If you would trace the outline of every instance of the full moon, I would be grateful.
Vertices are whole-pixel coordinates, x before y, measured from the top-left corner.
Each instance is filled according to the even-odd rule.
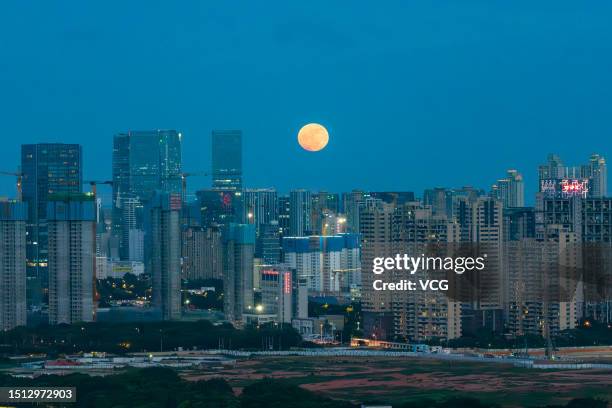
[[[321,125],[316,123],[311,123],[304,126],[299,130],[298,135],[298,142],[303,149],[314,152],[319,151],[325,148],[328,143],[329,139],[329,135],[327,129]]]

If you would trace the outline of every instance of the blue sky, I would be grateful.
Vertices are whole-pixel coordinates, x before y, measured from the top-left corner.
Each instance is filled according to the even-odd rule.
[[[414,190],[419,196],[425,187],[473,185],[486,188],[509,168],[518,168],[526,177],[529,197],[535,191],[537,165],[555,151],[569,164],[583,163],[593,151],[611,158],[612,142],[612,2],[528,1],[501,2],[479,1],[241,1],[145,1],[63,2],[3,0],[0,16],[0,111],[3,147],[0,151],[1,170],[14,170],[19,163],[20,143],[72,141],[84,145],[86,178],[109,178],[111,174],[112,135],[118,131],[175,128],[184,134],[184,167],[191,172],[210,169],[210,131],[215,128],[238,128],[244,131],[245,182],[249,187],[306,188],[340,191],[361,188],[375,190]],[[307,153],[296,144],[297,129],[307,122],[321,122],[330,130],[330,144],[322,153]],[[1,177],[0,194],[14,195],[13,179]],[[209,186],[210,180],[192,178],[190,188]]]

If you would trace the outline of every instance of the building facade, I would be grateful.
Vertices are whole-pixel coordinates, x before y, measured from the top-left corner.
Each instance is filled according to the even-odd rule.
[[[213,130],[212,135],[212,166],[213,190],[236,191],[242,189],[242,131],[238,130]]]
[[[12,201],[0,201],[0,330],[10,330],[18,326],[26,326],[26,235],[27,203]]]
[[[174,130],[155,130],[151,131],[130,131],[126,133],[121,133],[114,136],[112,173],[113,177],[113,227],[114,233],[119,239],[119,250],[121,259],[129,260],[129,234],[132,229],[143,230],[143,203],[151,197],[156,190],[182,194],[182,164],[181,149],[182,137],[180,133]]]
[[[83,158],[81,145],[76,144],[46,143],[39,144],[24,144],[21,148],[22,198],[28,207],[27,236],[27,275],[36,279],[42,287],[47,287],[48,241],[46,213],[50,194],[63,193],[81,193],[83,181],[82,174]]]
[[[88,322],[94,320],[94,287],[96,256],[96,213],[94,197],[91,193],[66,193],[49,195],[47,211],[49,251],[49,324]]]
[[[173,320],[181,318],[181,238],[180,229],[181,195],[177,193],[170,193],[157,191],[146,203],[147,221],[145,228],[146,239],[148,252],[146,256],[145,269],[151,276],[153,285],[152,300],[152,305],[160,311],[162,320]]]
[[[254,269],[255,227],[251,224],[239,224],[231,223],[224,227],[223,234],[224,310],[226,320],[239,322],[243,320],[243,314],[253,310],[254,306],[254,284],[253,279]]]

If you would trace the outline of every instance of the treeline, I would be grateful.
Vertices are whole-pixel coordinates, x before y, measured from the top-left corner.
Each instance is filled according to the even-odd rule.
[[[188,381],[181,379],[174,370],[166,368],[149,368],[145,369],[134,369],[120,374],[102,377],[93,377],[83,374],[41,376],[34,379],[16,378],[0,374],[0,387],[76,387],[77,402],[69,405],[78,408],[252,408],[356,408],[360,406],[350,402],[336,400],[317,394],[280,380],[263,379],[246,386],[238,396],[224,379],[215,379],[204,381]],[[474,398],[453,398],[442,401],[424,400],[397,405],[402,408],[491,408],[499,406],[481,402]],[[580,399],[569,402],[565,407],[570,408],[606,408],[606,402],[592,399]],[[45,404],[45,406],[59,406],[62,404]]]
[[[510,338],[498,332],[494,332],[486,329],[481,329],[471,335],[466,335],[460,338],[451,340],[445,345],[452,347],[504,348],[545,347],[547,342],[545,338],[541,336],[532,335]],[[608,324],[592,321],[583,321],[578,328],[569,330],[562,331],[556,336],[552,338],[552,342],[555,347],[576,347],[589,346],[612,345],[612,326]]]
[[[238,397],[226,381],[222,379],[192,382],[181,379],[174,370],[165,368],[149,368],[137,370],[131,370],[121,374],[102,377],[93,377],[83,374],[73,374],[65,376],[41,376],[35,379],[14,378],[7,376],[0,376],[0,387],[76,387],[77,402],[69,405],[80,408],[204,408],[284,408],[288,407],[305,408],[354,408],[351,403],[332,400],[295,386],[267,379],[256,382],[244,388]]]
[[[425,399],[419,401],[407,403],[397,406],[400,408],[500,408],[500,405],[496,404],[488,404],[474,398],[452,398],[442,401],[436,401]],[[608,408],[608,402],[599,399],[585,398],[578,398],[570,401],[564,405],[548,405],[540,408]],[[538,408],[538,406],[533,406],[533,408]]]
[[[207,349],[221,347],[228,349],[260,350],[263,345],[273,344],[275,350],[293,347],[301,344],[301,336],[289,325],[265,325],[258,327],[249,327],[239,330],[228,324],[215,325],[209,321],[202,320],[196,322],[164,321],[155,322],[121,323],[99,322],[56,326],[42,325],[34,328],[28,327],[20,327],[10,331],[0,333],[0,355],[11,355],[37,353],[45,353],[52,355],[93,351],[116,353],[162,351],[177,350],[180,346],[184,349]]]

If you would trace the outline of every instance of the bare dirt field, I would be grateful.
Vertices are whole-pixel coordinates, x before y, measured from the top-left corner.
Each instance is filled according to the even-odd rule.
[[[562,403],[573,398],[584,397],[597,397],[612,401],[612,372],[601,370],[539,370],[516,368],[511,365],[440,361],[409,358],[403,359],[380,357],[367,358],[349,357],[269,357],[238,361],[234,367],[207,372],[198,370],[183,373],[186,379],[199,380],[222,377],[231,383],[237,393],[252,381],[267,377],[286,380],[309,390],[335,398],[359,402],[377,402],[396,403],[424,398],[443,399],[453,396],[468,396],[510,407],[537,406],[554,403]]]

